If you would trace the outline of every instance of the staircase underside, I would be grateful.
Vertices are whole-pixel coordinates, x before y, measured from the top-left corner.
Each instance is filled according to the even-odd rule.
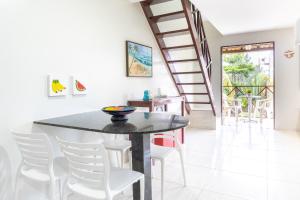
[[[186,97],[186,109],[188,113],[195,109],[211,110],[215,117],[215,109],[214,98],[210,82],[211,68],[212,64],[209,50],[201,17],[200,11],[196,9],[194,5],[188,0],[148,0],[141,2],[141,5],[160,49],[170,74],[179,94]]]

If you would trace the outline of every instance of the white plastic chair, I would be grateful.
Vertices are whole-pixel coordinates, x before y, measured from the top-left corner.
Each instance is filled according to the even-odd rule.
[[[117,134],[113,137],[114,138],[102,136],[104,137],[104,141],[103,144],[105,148],[106,149],[113,152],[115,152],[117,153],[116,157],[117,156],[119,167],[124,168],[125,160],[125,156],[127,155],[129,159],[129,168],[131,168],[131,155],[130,157],[131,141],[129,140],[127,140],[122,136],[121,140],[119,135],[119,138]],[[119,156],[120,154],[120,158],[119,160]]]
[[[151,159],[155,161],[158,160],[161,164],[161,200],[165,199],[164,198],[164,179],[165,161],[174,151],[178,152],[180,158],[184,182],[184,186],[186,186],[186,176],[184,162],[184,154],[182,146],[178,138],[177,132],[173,131],[175,132],[170,132],[159,134],[154,135],[152,136],[151,153]],[[175,143],[175,147],[167,147],[156,145],[153,143],[155,139],[167,139]]]
[[[224,96],[223,97],[223,112],[225,115],[225,117],[230,118],[231,116],[232,111],[234,114],[234,118],[235,116],[236,122],[240,121],[238,120],[239,118],[239,113],[242,112],[242,103],[241,99],[234,99],[232,100],[232,104],[231,106],[228,102],[228,98]]]
[[[141,199],[144,199],[144,176],[142,173],[120,168],[111,168],[106,149],[102,143],[93,144],[85,143],[77,143],[65,141],[59,138],[57,139],[61,146],[63,152],[69,163],[70,174],[64,188],[63,195],[64,200],[68,198],[72,194],[76,194],[85,198],[86,199],[99,199],[112,200],[117,195],[121,193],[133,184],[139,182],[141,189]],[[71,191],[71,194],[66,193],[67,189]]]
[[[27,178],[36,181],[49,184],[49,196],[51,200],[57,199],[55,195],[58,188],[59,199],[61,199],[61,192],[62,180],[65,175],[67,175],[67,164],[66,159],[62,158],[63,157],[54,158],[52,146],[49,139],[46,134],[42,133],[37,134],[29,133],[23,133],[12,131],[12,133],[22,155],[22,160],[17,172],[15,186],[15,200],[19,200],[19,190],[20,178]]]
[[[238,123],[239,113],[242,112],[242,100],[240,99],[234,99],[233,102],[233,106],[234,114],[236,119],[236,123],[237,121]]]
[[[13,198],[12,182],[11,177],[11,167],[7,152],[0,146],[0,200],[12,200]]]
[[[272,117],[272,100],[268,99],[263,99],[261,100],[257,100],[255,106],[254,115],[256,118],[259,114],[260,122],[262,122],[264,113],[266,116],[266,118],[270,118],[271,115]]]
[[[223,95],[222,104],[224,117],[229,118],[231,117],[231,113],[234,108],[233,106],[229,105],[227,98],[224,93]],[[222,116],[222,125],[224,124],[224,120]]]
[[[234,107],[229,105],[227,100],[224,99],[223,102],[223,110],[225,114],[226,117],[230,117],[231,116],[231,112],[233,108]]]

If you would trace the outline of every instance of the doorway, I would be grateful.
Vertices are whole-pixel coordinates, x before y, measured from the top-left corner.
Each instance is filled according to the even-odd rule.
[[[221,47],[221,57],[222,61],[221,74],[222,81],[221,88],[221,100],[222,125],[235,125],[241,123],[258,124],[265,128],[274,128],[275,124],[275,111],[274,107],[275,103],[275,84],[274,80],[275,76],[275,62],[274,58],[275,44],[274,42],[264,42],[260,43],[246,44],[226,46]]]

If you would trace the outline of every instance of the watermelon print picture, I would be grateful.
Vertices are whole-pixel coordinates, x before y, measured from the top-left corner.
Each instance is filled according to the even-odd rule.
[[[87,89],[85,83],[81,78],[74,76],[73,75],[72,80],[73,95],[82,95],[87,94]]]

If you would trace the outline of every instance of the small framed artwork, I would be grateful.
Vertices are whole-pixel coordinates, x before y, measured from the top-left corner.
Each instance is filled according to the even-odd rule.
[[[66,79],[64,77],[55,75],[48,75],[48,96],[50,97],[61,96],[65,96],[66,94],[67,86],[66,88],[67,83]]]
[[[87,89],[85,83],[86,82],[82,79],[76,76],[72,76],[71,78],[72,86],[72,94],[75,95],[83,95],[87,94]]]
[[[152,47],[147,46],[133,42],[129,41],[126,41],[126,60],[127,64],[126,65],[127,77],[152,77],[153,69],[153,62]]]

